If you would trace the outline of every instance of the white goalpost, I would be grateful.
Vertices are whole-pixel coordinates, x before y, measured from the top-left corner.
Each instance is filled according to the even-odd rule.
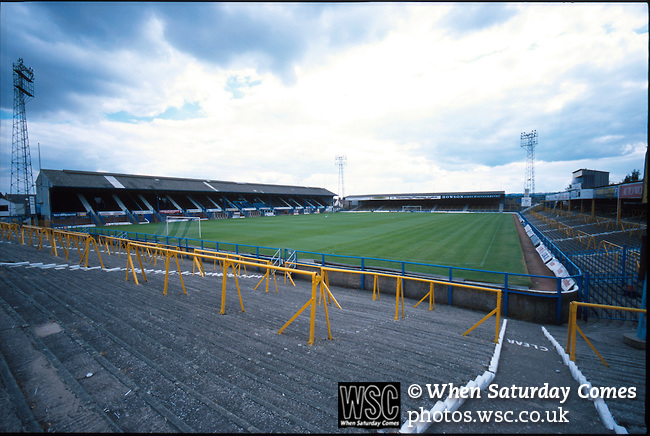
[[[189,222],[191,226],[192,221],[198,222],[198,234],[199,240],[201,237],[201,217],[181,216],[166,216],[166,226],[165,230],[166,236],[169,236],[170,222],[173,228],[175,223]],[[189,231],[189,225],[185,232]]]

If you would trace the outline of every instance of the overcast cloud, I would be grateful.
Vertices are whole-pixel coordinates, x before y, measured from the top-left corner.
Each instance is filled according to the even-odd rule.
[[[610,182],[619,182],[634,169],[643,170],[648,134],[648,6],[644,3],[203,3],[95,3],[29,2],[0,4],[0,104],[1,134],[0,193],[10,190],[13,97],[11,65],[20,57],[35,73],[35,98],[27,103],[28,132],[35,175],[38,169],[38,143],[44,168],[85,170],[249,182],[317,186],[338,192],[337,155],[346,155],[345,195],[490,190],[522,193],[527,152],[520,147],[520,133],[538,131],[534,179],[537,193],[564,191],[574,170],[585,168],[610,171]]]

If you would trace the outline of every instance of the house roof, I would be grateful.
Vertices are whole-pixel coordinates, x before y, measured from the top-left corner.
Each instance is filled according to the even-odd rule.
[[[305,195],[333,197],[335,194],[324,188],[283,185],[243,183],[213,180],[165,177],[111,173],[68,170],[60,170],[42,169],[39,178],[46,177],[51,187],[103,189],[119,189],[161,191],[174,191],[214,193],[240,193],[284,195]]]

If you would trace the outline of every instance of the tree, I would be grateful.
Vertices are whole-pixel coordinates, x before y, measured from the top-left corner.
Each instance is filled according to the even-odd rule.
[[[623,179],[622,183],[628,183],[635,182],[639,181],[640,177],[640,170],[636,169],[633,169],[631,173],[625,176],[624,181]]]

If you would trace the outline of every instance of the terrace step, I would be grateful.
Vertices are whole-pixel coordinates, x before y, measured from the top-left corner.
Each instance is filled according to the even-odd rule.
[[[189,295],[183,295],[177,275],[170,277],[168,295],[162,296],[163,274],[147,273],[148,282],[124,281],[126,257],[102,254],[105,269],[78,269],[72,251],[68,260],[50,255],[48,250],[3,242],[0,251],[0,295],[25,322],[35,326],[55,324],[62,330],[40,339],[48,350],[86,391],[103,416],[107,415],[122,431],[251,431],[337,431],[336,385],[338,381],[362,379],[460,382],[483,370],[490,358],[494,323],[475,330],[469,338],[460,335],[483,315],[454,308],[439,307],[434,311],[406,309],[407,318],[394,321],[394,300],[387,298],[372,302],[371,293],[332,288],[344,309],[329,308],[334,341],[328,341],[322,302],[317,309],[316,345],[307,347],[308,315],[302,315],[280,336],[276,330],[309,299],[312,283],[297,279],[295,288],[278,277],[280,296],[272,288],[268,294],[261,289],[251,291],[261,275],[250,271],[239,279],[247,312],[240,312],[234,280],[228,279],[227,315],[220,316],[216,290],[221,288],[221,277],[183,276]],[[132,419],[135,408],[143,420],[136,426]],[[417,405],[417,401],[405,399],[404,408]],[[91,264],[98,264],[98,258],[91,252]],[[191,270],[191,265],[183,259],[182,268]],[[144,267],[160,269],[160,263]],[[284,303],[277,305],[284,294]],[[92,384],[101,380],[101,387]]]
[[[305,312],[279,336],[276,331],[311,297],[311,282],[295,279],[296,288],[277,275],[278,293],[272,283],[267,294],[262,287],[252,290],[262,274],[250,270],[238,279],[246,312],[241,311],[233,278],[227,278],[226,315],[219,315],[222,277],[183,275],[188,295],[183,295],[178,274],[170,277],[168,295],[162,295],[164,275],[152,272],[162,268],[161,262],[146,264],[148,282],[125,281],[126,256],[101,254],[106,269],[76,269],[78,256],[73,250],[68,260],[50,255],[49,250],[1,242],[0,253],[0,296],[5,303],[0,332],[5,335],[7,322],[31,325],[21,333],[33,332],[36,325],[61,330],[38,339],[59,362],[64,373],[75,375],[69,386],[82,386],[78,399],[88,395],[97,409],[82,409],[75,418],[81,425],[104,416],[124,431],[336,432],[337,428],[336,386],[339,381],[401,381],[404,390],[412,383],[454,383],[461,386],[485,371],[493,353],[494,317],[466,336],[461,335],[484,314],[442,305],[429,312],[425,303],[413,309],[414,301],[406,299],[406,317],[395,320],[395,298],[384,294],[379,301],[373,301],[371,292],[332,287],[333,292],[343,309],[328,305],[333,341],[328,340],[323,303],[317,305],[316,343],[307,347],[309,316]],[[543,339],[532,324],[509,321],[506,338],[539,344]],[[419,399],[412,399],[402,393],[402,420],[408,410],[433,406]],[[4,336],[0,346],[8,361],[14,362],[22,346],[4,348]],[[19,374],[19,367],[11,362],[10,369],[21,386],[35,382]],[[521,375],[538,370],[520,364]],[[602,374],[603,384],[612,380],[612,372]],[[191,263],[182,259],[181,268],[192,271]],[[96,253],[90,253],[91,266],[98,266]],[[630,408],[625,404],[617,409],[622,417]],[[508,364],[504,359],[499,368],[499,377]],[[143,422],[132,420],[134,409]],[[22,320],[13,322],[12,309]],[[580,425],[571,426],[572,431],[582,431]],[[34,264],[57,266],[43,269]],[[508,432],[520,429],[508,426]],[[519,346],[507,343],[504,348]]]
[[[480,413],[486,412],[499,413],[511,412],[510,419],[515,420],[522,418],[517,422],[508,422],[500,421],[495,417],[489,422],[475,423],[446,423],[434,424],[429,427],[428,432],[444,433],[453,432],[475,432],[479,427],[481,433],[497,433],[505,431],[520,433],[572,433],[577,427],[582,432],[588,434],[612,434],[599,419],[594,419],[595,408],[590,400],[578,397],[578,384],[572,376],[570,371],[544,334],[539,325],[517,320],[509,319],[502,347],[498,369],[491,388],[482,392],[480,398],[467,399],[460,410],[465,413],[469,411],[478,422]],[[534,387],[542,388],[546,385],[547,389],[560,388],[550,392],[549,397],[545,398],[536,393],[526,392],[520,393],[519,388]],[[523,420],[537,421],[537,413],[540,413],[541,421],[524,423]],[[515,391],[510,390],[512,386],[517,387]],[[561,389],[566,389],[566,397]]]
[[[4,299],[0,298],[0,322],[3,327],[0,333],[0,351],[6,360],[6,365],[8,372],[22,391],[22,401],[29,405],[31,416],[24,413],[20,416],[21,427],[35,431],[41,430],[65,432],[72,431],[95,432],[120,431],[118,427],[89,399],[87,392],[43,342],[39,336],[47,335],[47,329],[42,326],[40,330],[23,319]],[[34,425],[34,419],[40,423],[40,427]]]

